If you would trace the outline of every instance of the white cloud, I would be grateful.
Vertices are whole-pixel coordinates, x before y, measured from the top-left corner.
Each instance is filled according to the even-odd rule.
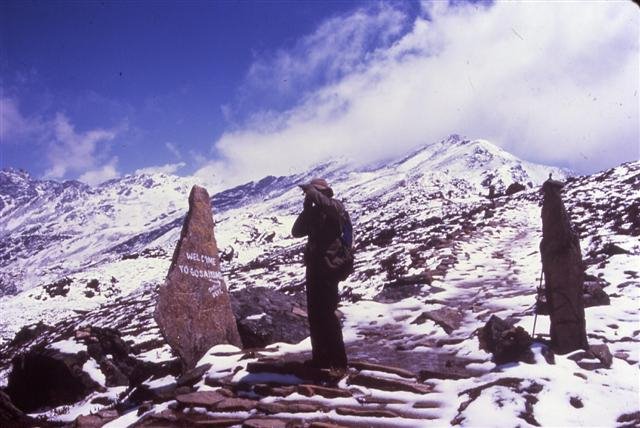
[[[106,152],[105,148],[98,145],[111,141],[117,135],[115,130],[96,129],[84,132],[76,132],[69,120],[64,114],[57,114],[55,118],[50,125],[53,135],[48,151],[47,156],[51,166],[45,172],[45,178],[62,178],[71,173],[84,174],[79,178],[83,181],[94,183],[100,177],[114,178],[117,174],[115,169],[118,158],[112,158],[107,164],[100,166],[99,162]]]
[[[83,173],[78,179],[78,180],[90,185],[94,186],[102,183],[108,180],[116,178],[120,175],[117,170],[117,166],[118,158],[114,156],[108,163],[99,167],[95,169],[89,170]]]
[[[138,175],[143,174],[174,174],[180,169],[187,165],[183,162],[178,162],[180,163],[166,164],[161,166],[157,166],[147,167],[140,169],[136,170],[134,174]]]
[[[308,89],[311,81],[324,84],[336,81],[344,76],[361,69],[376,58],[377,52],[387,47],[400,36],[407,23],[407,15],[384,3],[372,3],[369,7],[360,9],[349,15],[333,17],[322,23],[316,31],[296,41],[290,48],[261,54],[249,69],[245,83],[241,89],[241,99],[240,108],[260,102],[263,98],[268,99],[270,103],[285,103],[292,98],[298,97]],[[221,107],[224,116],[231,123],[235,123],[234,110],[228,104]]]
[[[441,1],[438,7],[425,8],[429,18],[417,17],[412,27],[393,42],[369,55],[350,57],[323,72],[336,75],[335,79],[302,97],[296,106],[286,111],[258,111],[244,126],[225,133],[215,144],[221,158],[200,171],[202,176],[214,173],[231,184],[269,174],[287,174],[292,168],[300,170],[320,160],[339,155],[367,162],[393,157],[421,144],[438,141],[450,133],[459,133],[474,138],[486,138],[521,157],[538,162],[569,166],[583,172],[609,167],[621,162],[638,158],[640,150],[638,91],[640,12],[632,2],[585,2],[578,7],[570,2],[498,2],[490,7],[467,5],[443,7]],[[353,46],[340,37],[327,37],[327,28],[339,30],[361,12],[348,17],[336,18],[299,43],[311,49],[278,54],[267,70],[250,74],[269,75],[291,67],[293,80],[304,75],[307,63],[315,74],[314,65],[329,61],[330,53],[349,49]],[[380,8],[380,16],[391,15],[387,8]]]
[[[17,143],[24,140],[24,138],[35,135],[42,132],[43,126],[42,122],[38,119],[23,116],[20,111],[17,101],[11,98],[1,97],[0,100],[0,141],[3,144]]]
[[[169,152],[170,152],[174,155],[176,159],[180,160],[182,159],[182,155],[180,151],[176,145],[171,142],[167,142],[166,141],[165,146]]]

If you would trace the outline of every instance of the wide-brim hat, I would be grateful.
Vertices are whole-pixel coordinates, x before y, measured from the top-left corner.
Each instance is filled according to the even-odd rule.
[[[315,188],[319,191],[327,193],[332,197],[334,192],[325,179],[321,178],[314,178],[307,184],[312,186]]]

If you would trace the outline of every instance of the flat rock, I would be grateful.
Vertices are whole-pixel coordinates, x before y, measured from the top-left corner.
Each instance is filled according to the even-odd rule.
[[[319,395],[327,398],[350,397],[352,396],[351,392],[347,390],[337,388],[333,388],[316,385],[305,384],[303,385],[298,385],[298,393],[305,396],[310,397],[315,395]]]
[[[389,391],[406,391],[421,394],[425,394],[431,391],[432,388],[428,385],[405,381],[378,377],[358,373],[358,374],[350,376],[347,381],[350,384],[359,385],[364,387]]]
[[[348,427],[344,425],[340,425],[336,423],[332,422],[317,421],[313,421],[309,426],[309,428],[348,428]]]
[[[430,379],[453,380],[457,380],[470,378],[474,376],[471,372],[463,368],[455,367],[448,367],[443,370],[421,370],[419,374],[419,380],[424,381]]]
[[[244,418],[226,418],[210,417],[206,416],[202,417],[201,416],[197,417],[185,418],[183,423],[178,426],[196,426],[219,427],[233,427],[238,426],[244,422]]]
[[[249,419],[244,421],[242,425],[243,428],[286,428],[289,421],[281,419],[253,418],[255,419]]]
[[[185,406],[214,407],[227,398],[217,392],[213,391],[198,391],[193,393],[183,394],[177,395],[175,398],[179,403]]]
[[[253,390],[256,394],[264,396],[270,396],[285,397],[294,393],[298,391],[296,386],[275,386],[264,384],[257,384],[253,386]]]
[[[246,370],[250,373],[272,373],[286,375],[292,375],[304,380],[315,382],[336,382],[340,377],[326,369],[317,368],[299,361],[261,360],[260,361],[248,363]]]
[[[322,410],[325,406],[321,403],[294,401],[277,401],[273,403],[261,403],[257,408],[261,411],[268,414],[285,413],[311,413]]]
[[[349,366],[359,370],[364,370],[377,371],[394,374],[398,375],[405,378],[414,378],[417,376],[410,371],[401,368],[395,367],[379,364],[371,363],[363,361],[350,361]]]
[[[214,345],[226,343],[241,347],[242,343],[238,332],[235,318],[231,308],[228,292],[221,273],[217,246],[214,234],[214,226],[209,195],[205,189],[194,185],[189,196],[189,211],[185,219],[179,240],[176,246],[166,281],[158,291],[158,299],[154,314],[155,319],[165,340],[179,355],[185,370],[193,368],[201,357]]]
[[[437,408],[441,407],[441,403],[436,401],[432,401],[426,400],[428,401],[419,401],[414,403],[412,407],[418,409],[426,409]]]
[[[441,327],[448,334],[450,334],[461,326],[464,316],[463,312],[445,307],[443,307],[438,309],[424,312],[415,319],[411,324],[422,324],[427,320],[431,320]]]
[[[183,374],[175,381],[178,386],[191,386],[201,380],[211,367],[211,364],[205,364],[194,368],[187,371]]]
[[[374,417],[376,418],[381,417],[396,418],[400,416],[392,411],[384,409],[366,408],[361,408],[347,407],[345,406],[336,408],[336,413],[346,416],[365,417]]]
[[[256,407],[257,401],[253,400],[233,397],[227,398],[220,402],[215,405],[215,411],[225,412],[250,411]]]

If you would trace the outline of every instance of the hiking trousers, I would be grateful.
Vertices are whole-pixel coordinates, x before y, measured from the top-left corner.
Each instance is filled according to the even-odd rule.
[[[329,280],[323,275],[314,272],[307,269],[306,281],[307,308],[312,348],[313,363],[321,367],[330,368],[346,368],[347,360],[340,322],[335,312],[339,304],[338,287],[338,281]]]

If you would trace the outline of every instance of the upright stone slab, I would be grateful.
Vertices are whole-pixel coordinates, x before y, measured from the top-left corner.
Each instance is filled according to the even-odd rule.
[[[185,369],[193,368],[208,349],[217,344],[226,343],[241,347],[241,343],[226,287],[221,274],[218,252],[214,234],[214,224],[210,204],[210,198],[205,188],[194,185],[189,196],[189,208],[165,283],[160,289],[154,316],[166,341],[180,357]]]
[[[561,190],[564,184],[554,180],[549,179],[543,185],[542,189],[544,196],[542,211],[543,236],[540,246],[545,282],[545,295],[548,305],[551,323],[550,332],[553,350],[561,354],[588,347],[586,332],[583,298],[584,268],[578,236],[573,230],[561,197]]]

